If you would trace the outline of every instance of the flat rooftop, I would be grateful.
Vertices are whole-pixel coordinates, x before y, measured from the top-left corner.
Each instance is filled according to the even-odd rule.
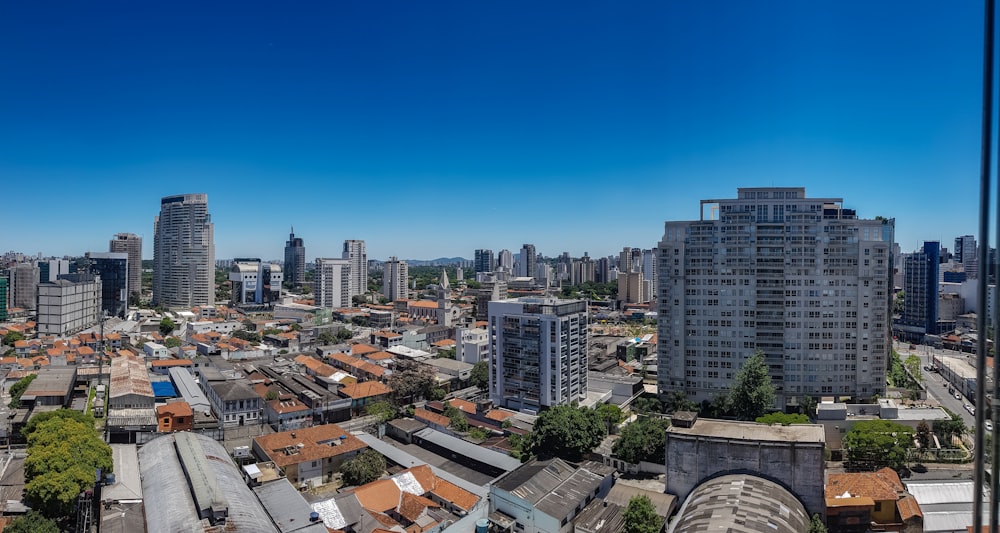
[[[769,425],[752,422],[743,422],[707,419],[699,418],[690,429],[674,426],[668,427],[667,434],[673,434],[747,440],[786,442],[813,442],[821,444],[825,442],[824,430],[822,425],[805,424],[784,426],[780,425]]]

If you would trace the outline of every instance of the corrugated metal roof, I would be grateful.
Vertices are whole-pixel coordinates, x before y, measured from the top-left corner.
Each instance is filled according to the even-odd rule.
[[[269,515],[281,533],[327,533],[326,527],[322,521],[310,522],[309,517],[313,510],[305,500],[299,491],[295,489],[287,479],[281,479],[264,484],[252,489]]]
[[[493,451],[430,428],[426,428],[415,433],[415,436],[485,464],[492,465],[507,471],[511,471],[521,466],[521,461],[508,455]]]

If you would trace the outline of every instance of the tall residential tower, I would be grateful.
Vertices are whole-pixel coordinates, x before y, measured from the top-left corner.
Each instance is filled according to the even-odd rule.
[[[141,296],[142,288],[141,279],[142,267],[142,238],[137,235],[130,233],[118,233],[110,240],[109,247],[109,252],[116,253],[126,253],[128,257],[128,280],[127,284],[130,295],[136,297]]]
[[[355,306],[353,302],[353,297],[363,295],[367,293],[368,285],[368,279],[366,245],[364,240],[345,240],[343,246],[342,259],[347,260],[350,268],[348,292],[348,305]]]
[[[214,228],[208,211],[206,194],[184,194],[162,197],[160,213],[154,220],[154,253],[153,304],[171,308],[185,308],[204,305],[210,306],[215,304],[215,265]]]
[[[859,219],[854,211],[843,207],[841,198],[808,198],[804,188],[740,188],[736,199],[701,200],[700,220],[667,222],[658,253],[658,389],[661,396],[678,391],[699,402],[727,392],[744,361],[759,350],[764,353],[780,409],[794,404],[803,396],[847,396],[860,399],[884,394],[890,327],[893,221],[888,219]]]

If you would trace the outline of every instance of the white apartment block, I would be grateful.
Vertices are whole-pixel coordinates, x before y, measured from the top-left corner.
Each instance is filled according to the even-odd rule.
[[[349,261],[350,269],[348,291],[348,295],[349,305],[353,305],[353,297],[366,294],[368,289],[368,276],[366,246],[364,240],[345,240],[343,246],[342,259]]]
[[[540,409],[586,399],[588,384],[587,328],[588,316],[586,301],[549,298],[530,298],[526,297],[489,302],[490,372],[490,396],[495,405],[511,409],[538,412]]]
[[[408,264],[404,261],[400,261],[397,257],[393,256],[383,264],[383,296],[388,300],[393,301],[406,298],[408,293],[407,288],[409,280],[408,275]]]
[[[98,324],[101,314],[101,297],[102,287],[100,279],[92,274],[67,274],[60,280],[38,284],[37,331],[39,335],[53,335],[61,337],[67,336]]]
[[[483,328],[478,328],[468,329],[460,327],[456,329],[456,360],[470,364],[474,364],[482,360],[488,362],[490,348],[488,331]]]
[[[700,220],[667,222],[658,253],[658,387],[660,396],[679,390],[695,401],[709,400],[727,392],[742,363],[759,349],[764,353],[776,391],[778,407],[794,403],[804,395],[864,398],[884,394],[890,328],[893,220],[859,220],[853,210],[843,208],[840,198],[806,198],[805,188],[740,188],[736,199],[702,200]]]
[[[317,258],[315,263],[314,286],[315,299],[317,307],[334,308],[345,308],[350,306],[350,296],[349,289],[351,269],[349,259]]]
[[[215,265],[214,228],[207,210],[207,194],[185,194],[161,198],[160,214],[154,219],[154,253],[153,304],[171,308],[188,308],[201,305],[215,305]]]

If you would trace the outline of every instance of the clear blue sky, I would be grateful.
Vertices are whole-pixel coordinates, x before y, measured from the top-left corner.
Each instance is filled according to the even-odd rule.
[[[23,2],[0,0],[0,249],[59,255],[103,250],[114,232],[140,233],[151,258],[152,228],[161,195],[208,192],[218,258],[241,256],[280,258],[290,225],[306,241],[307,257],[338,255],[344,238],[366,239],[370,258],[470,256],[475,248],[512,249],[531,241],[542,254],[607,255],[626,245],[652,247],[661,238],[664,220],[697,219],[699,198],[733,197],[739,186],[806,186],[809,196],[840,196],[864,218],[896,217],[898,241],[906,252],[936,238],[950,248],[954,236],[976,232],[982,25],[980,2],[903,1],[553,2]]]

